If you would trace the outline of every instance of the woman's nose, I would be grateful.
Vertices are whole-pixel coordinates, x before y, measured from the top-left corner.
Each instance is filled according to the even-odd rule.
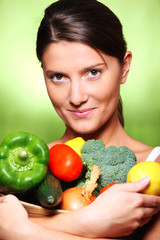
[[[81,83],[77,81],[76,81],[72,83],[71,82],[70,89],[69,99],[70,103],[71,103],[76,106],[77,106],[87,101],[88,97],[88,95],[83,84],[84,83]]]

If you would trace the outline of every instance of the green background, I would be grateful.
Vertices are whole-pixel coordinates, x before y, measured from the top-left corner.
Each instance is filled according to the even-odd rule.
[[[36,57],[35,51],[36,33],[45,8],[53,2],[48,0],[0,0],[0,141],[9,134],[16,131],[28,131],[38,135],[47,142],[53,141],[61,136],[64,131],[64,125],[55,112],[48,97],[44,83],[42,71],[39,63]],[[159,125],[160,121],[160,46],[160,0],[129,0],[103,0],[102,2],[108,6],[120,19],[124,27],[124,32],[126,40],[128,44],[128,49],[132,51],[133,57],[131,68],[127,82],[121,88],[121,92],[124,108],[125,128],[131,136],[147,144],[154,146],[160,145],[160,129]]]

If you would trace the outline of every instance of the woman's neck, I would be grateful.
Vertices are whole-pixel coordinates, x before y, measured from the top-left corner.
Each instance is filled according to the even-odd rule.
[[[115,113],[110,120],[105,123],[102,127],[93,133],[89,134],[80,134],[76,132],[74,132],[71,128],[67,127],[66,126],[66,130],[62,138],[60,139],[64,141],[64,142],[70,139],[77,137],[82,137],[85,141],[91,139],[100,139],[105,143],[106,147],[110,145],[115,145],[117,146],[124,145],[125,139],[129,137],[120,123],[120,122],[116,113]]]

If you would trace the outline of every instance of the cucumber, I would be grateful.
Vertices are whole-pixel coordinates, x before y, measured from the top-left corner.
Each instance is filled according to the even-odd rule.
[[[48,172],[47,172],[46,176],[43,182],[37,187],[37,191],[36,192],[37,198],[41,206],[45,207],[46,208],[53,208],[60,204],[60,203],[62,199],[62,190],[60,182],[52,173]]]

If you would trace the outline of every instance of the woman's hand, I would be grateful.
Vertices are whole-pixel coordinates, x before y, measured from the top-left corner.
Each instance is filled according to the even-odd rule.
[[[99,196],[97,198],[94,202],[85,208],[86,222],[87,230],[90,236],[99,237],[111,237],[126,236],[132,233],[136,229],[141,226],[142,226],[150,221],[153,215],[160,211],[160,197],[156,196],[138,193],[147,187],[149,183],[149,179],[145,178],[137,182],[131,183],[120,184],[116,184],[106,191]]]
[[[26,211],[23,207],[19,200],[14,196],[12,195],[5,195],[7,196],[0,197],[0,239],[20,239],[18,236],[23,230],[23,234],[24,233],[29,230],[27,229],[28,215]],[[15,238],[13,237],[13,232],[15,236]]]

